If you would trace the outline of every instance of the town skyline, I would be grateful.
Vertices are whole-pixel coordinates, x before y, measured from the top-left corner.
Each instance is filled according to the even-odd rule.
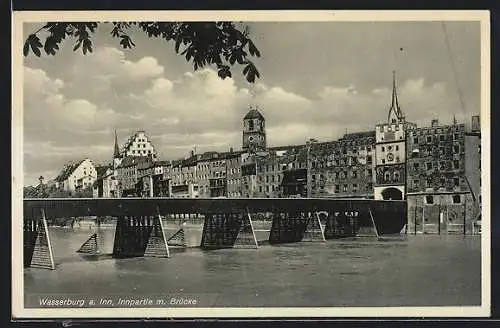
[[[285,28],[282,23],[262,23],[250,24],[255,41],[262,53],[262,58],[255,61],[263,77],[252,87],[242,80],[240,71],[235,70],[232,79],[220,80],[214,70],[206,69],[194,72],[191,66],[173,53],[172,47],[155,40],[133,36],[138,48],[131,51],[121,50],[108,35],[96,35],[94,54],[85,56],[72,52],[70,47],[54,57],[25,59],[24,140],[24,185],[37,184],[39,175],[55,178],[65,163],[88,157],[101,165],[112,161],[115,128],[118,134],[120,147],[136,130],[145,130],[158,151],[159,159],[168,160],[184,157],[196,146],[196,152],[241,150],[242,120],[250,105],[257,105],[266,118],[268,146],[279,146],[304,143],[309,138],[325,141],[337,139],[345,133],[373,130],[376,123],[385,122],[391,99],[392,71],[396,69],[400,104],[407,119],[420,125],[430,125],[431,119],[436,118],[443,124],[452,123],[454,117],[461,123],[470,124],[470,115],[480,114],[480,70],[479,23],[446,23],[450,45],[457,69],[455,80],[439,22],[415,23],[292,23]],[[304,36],[312,31],[318,36],[329,36],[335,44],[328,48],[312,40],[300,39],[300,31]],[[294,49],[299,52],[317,47],[316,55],[283,56],[278,53]],[[25,33],[39,25],[26,23]],[[291,65],[299,67],[295,79]],[[460,105],[459,92],[465,105]],[[332,35],[334,30],[343,36]],[[429,49],[418,49],[427,44]],[[406,39],[411,34],[415,40]],[[363,33],[369,31],[369,39]]]

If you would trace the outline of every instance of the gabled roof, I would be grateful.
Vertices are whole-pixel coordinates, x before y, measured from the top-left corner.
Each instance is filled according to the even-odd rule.
[[[143,165],[147,163],[151,163],[152,162],[152,158],[148,156],[126,156],[122,161],[119,167],[123,168],[128,167],[139,165]]]
[[[260,119],[264,121],[265,121],[265,119],[263,115],[256,109],[252,109],[245,115],[244,119]]]
[[[85,159],[75,163],[69,163],[65,165],[55,180],[59,182],[62,182],[68,179],[71,174],[79,167],[81,163],[82,163],[87,159]]]
[[[108,165],[104,165],[102,166],[96,166],[95,168],[97,172],[97,178],[100,178],[106,175],[107,170],[111,168],[112,167]]]

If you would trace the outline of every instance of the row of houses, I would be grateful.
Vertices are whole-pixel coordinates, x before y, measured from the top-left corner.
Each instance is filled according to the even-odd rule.
[[[421,206],[454,206],[465,215],[467,210],[460,206],[468,203],[471,218],[480,215],[481,191],[481,135],[479,114],[472,116],[470,122],[440,124],[438,120],[432,120],[429,126],[419,127],[405,118],[399,104],[394,80],[392,97],[387,119],[375,125],[374,130],[347,134],[337,140],[322,142],[312,139],[303,144],[272,147],[267,146],[265,118],[258,108],[251,108],[242,120],[242,149],[219,152],[191,153],[184,158],[166,161],[157,159],[157,151],[145,131],[138,131],[128,138],[123,147],[119,148],[116,133],[112,163],[105,166],[96,166],[88,159],[66,166],[55,180],[58,188],[74,192],[91,187],[93,197],[174,197],[181,198],[244,197],[248,198],[311,197],[395,199],[406,199],[415,223]]]

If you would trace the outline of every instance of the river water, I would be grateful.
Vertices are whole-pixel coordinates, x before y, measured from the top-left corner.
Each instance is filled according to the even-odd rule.
[[[198,248],[176,249],[171,248],[171,258],[135,258],[114,260],[111,256],[114,234],[112,227],[100,229],[103,237],[105,254],[99,257],[82,255],[75,252],[93,231],[86,226],[75,229],[50,227],[50,234],[57,270],[27,268],[24,273],[25,300],[31,295],[56,294],[84,294],[88,295],[125,294],[150,295],[167,294],[198,296],[204,300],[200,306],[263,307],[309,306],[316,307],[351,306],[446,306],[481,305],[481,255],[480,236],[467,236],[409,235],[402,238],[389,238],[382,241],[370,237],[289,244],[274,246],[262,244],[258,249],[232,249],[203,251]],[[198,245],[201,237],[201,226],[187,226],[188,245]],[[257,240],[265,240],[269,232],[257,231]],[[168,235],[176,231],[168,229]]]

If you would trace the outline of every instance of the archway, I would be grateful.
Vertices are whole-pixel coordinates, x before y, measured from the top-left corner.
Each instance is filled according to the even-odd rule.
[[[399,189],[392,187],[385,189],[381,192],[383,200],[402,200],[403,198],[402,192]]]

